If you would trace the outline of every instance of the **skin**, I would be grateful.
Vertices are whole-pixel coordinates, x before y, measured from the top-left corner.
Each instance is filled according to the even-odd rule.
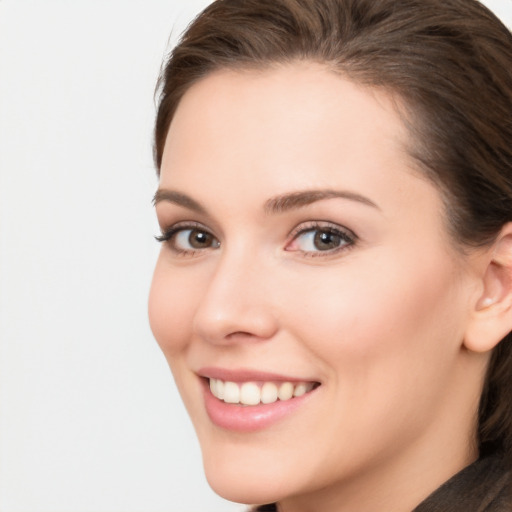
[[[391,100],[385,93],[363,88],[316,64],[303,62],[259,71],[217,71],[191,87],[183,97],[170,128],[164,151],[159,188],[184,194],[200,205],[202,210],[164,198],[155,204],[162,232],[179,223],[185,230],[192,221],[212,236],[213,244],[193,251],[186,234],[163,243],[151,289],[149,309],[151,328],[168,361],[200,441],[207,478],[215,491],[228,499],[248,503],[279,502],[280,511],[410,511],[442,483],[476,458],[476,415],[488,354],[467,350],[463,343],[484,289],[481,279],[485,263],[480,254],[462,254],[448,235],[439,191],[418,173],[406,152],[407,134]],[[260,432],[236,433],[214,426],[206,414],[198,370],[206,366],[256,369],[322,383],[313,396],[292,414]],[[277,212],[268,212],[268,200],[284,194],[321,189],[349,192],[365,198],[333,197]],[[353,237],[334,250],[320,250],[307,238],[312,229],[325,229],[328,224]]]

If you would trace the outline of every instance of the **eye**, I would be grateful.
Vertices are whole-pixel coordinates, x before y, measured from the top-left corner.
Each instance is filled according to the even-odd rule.
[[[356,237],[350,230],[332,225],[320,225],[316,224],[312,226],[299,227],[291,242],[286,248],[287,251],[298,251],[312,255],[321,255],[318,253],[326,253],[331,254],[350,247],[355,243]]]
[[[178,225],[165,232],[160,236],[154,237],[161,242],[167,242],[171,249],[178,253],[195,253],[202,250],[208,249],[212,249],[220,247],[220,242],[207,230],[200,226],[184,226]]]
[[[205,249],[218,246],[218,241],[209,233],[199,229],[196,228],[192,229],[183,229],[175,234],[173,240],[173,246],[177,249],[186,251],[187,250],[191,250]]]

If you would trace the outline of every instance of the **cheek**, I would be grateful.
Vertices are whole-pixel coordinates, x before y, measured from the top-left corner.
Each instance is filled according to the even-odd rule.
[[[162,253],[158,260],[153,277],[149,297],[148,312],[151,329],[156,340],[167,358],[175,356],[185,349],[190,338],[190,331],[192,323],[192,316],[195,302],[200,298],[198,290],[191,286],[190,282],[182,277],[183,273],[168,267]]]
[[[388,365],[388,370],[403,363],[404,371],[421,358],[452,357],[458,349],[459,338],[463,335],[464,321],[459,283],[449,260],[418,259],[406,254],[399,258],[394,254],[372,254],[373,264],[358,265],[364,272],[351,271],[349,264],[323,279],[318,275],[312,276],[311,282],[303,283],[303,289],[308,290],[307,302],[301,302],[296,298],[305,296],[298,289],[289,294],[290,302],[294,301],[296,309],[288,320],[288,325],[295,325],[296,336],[308,342],[310,350],[340,376],[349,373],[367,375],[369,365],[382,363]],[[358,365],[364,366],[364,372],[357,372]]]

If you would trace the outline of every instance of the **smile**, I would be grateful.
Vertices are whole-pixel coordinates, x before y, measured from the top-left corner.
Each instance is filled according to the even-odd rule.
[[[309,407],[307,403],[314,403],[322,384],[318,381],[293,377],[251,369],[232,369],[210,367],[200,369],[197,373],[202,387],[205,410],[211,421],[216,426],[226,430],[244,433],[254,432],[271,427],[275,424],[295,415]]]
[[[312,382],[246,382],[240,383],[218,379],[210,378],[209,385],[212,395],[227,404],[238,404],[246,406],[255,406],[261,404],[271,404],[278,401],[287,401],[293,398],[300,397],[313,390],[319,384]]]

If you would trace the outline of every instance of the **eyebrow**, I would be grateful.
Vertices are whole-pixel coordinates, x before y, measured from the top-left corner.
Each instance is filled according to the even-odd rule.
[[[206,209],[199,203],[187,195],[176,191],[165,189],[158,189],[155,194],[153,198],[153,205],[155,205],[162,201],[166,201],[199,213],[203,214],[207,214]]]
[[[319,190],[313,190],[299,191],[285,194],[274,197],[267,200],[264,205],[264,211],[268,214],[276,214],[304,207],[318,201],[335,198],[339,198],[357,202],[380,210],[377,204],[368,198],[355,192],[347,191],[341,191],[329,189],[323,189]],[[202,214],[207,214],[207,210],[198,202],[187,195],[180,192],[167,189],[158,189],[153,198],[153,205],[166,201]]]
[[[295,209],[299,209],[315,202],[327,199],[338,198],[354,201],[380,210],[377,204],[368,198],[357,193],[349,191],[341,191],[329,189],[323,189],[321,190],[312,190],[300,191],[281,195],[266,201],[264,209],[268,213],[280,213]]]

